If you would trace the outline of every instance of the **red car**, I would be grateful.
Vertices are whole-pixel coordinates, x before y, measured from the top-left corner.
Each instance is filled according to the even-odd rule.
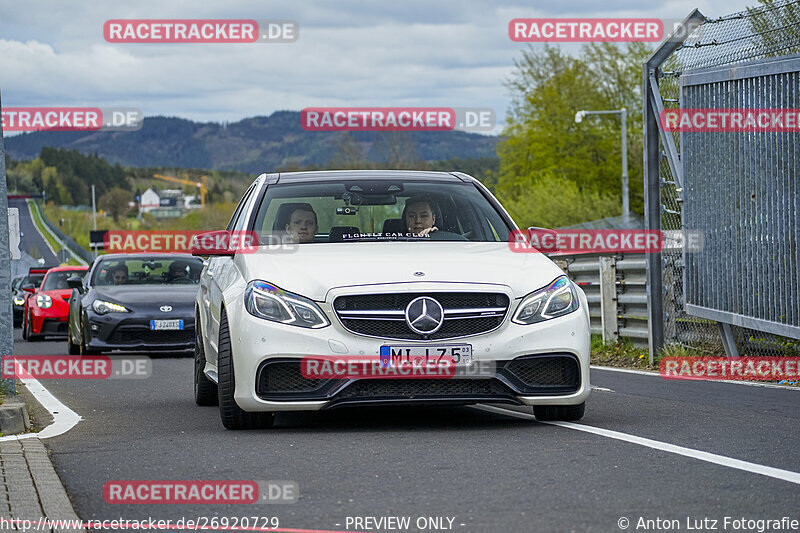
[[[35,341],[45,336],[51,336],[66,337],[68,332],[69,301],[72,291],[68,286],[67,279],[74,276],[84,277],[89,267],[83,266],[62,266],[49,269],[38,289],[26,298],[23,320],[23,338],[29,341]]]

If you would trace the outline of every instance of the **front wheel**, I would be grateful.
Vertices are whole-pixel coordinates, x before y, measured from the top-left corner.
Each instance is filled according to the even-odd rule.
[[[83,333],[85,330],[82,323],[81,328],[79,340],[79,354],[83,356],[88,356],[99,355],[101,352],[98,350],[93,349],[89,349],[85,341]]]
[[[268,428],[273,426],[275,418],[275,412],[246,412],[239,407],[234,398],[235,380],[228,321],[225,311],[221,311],[218,350],[218,374],[219,378],[218,391],[218,397],[222,422],[226,429],[255,429]]]
[[[578,405],[554,405],[534,406],[533,409],[536,419],[540,421],[578,421],[584,416],[585,410],[585,402]]]
[[[72,342],[72,332],[71,327],[68,326],[68,355],[80,355],[80,346]]]
[[[41,336],[33,334],[32,321],[30,318],[26,322],[25,334],[22,336],[29,342],[34,342],[40,340]]]
[[[195,317],[195,341],[194,364],[194,391],[195,401],[197,405],[203,406],[218,405],[218,394],[217,385],[207,377],[204,372],[206,361],[199,316]]]

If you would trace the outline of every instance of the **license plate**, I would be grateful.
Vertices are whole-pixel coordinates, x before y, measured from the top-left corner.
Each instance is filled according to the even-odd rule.
[[[401,365],[435,365],[443,361],[451,362],[457,366],[472,366],[472,346],[468,344],[461,344],[457,345],[417,346],[383,345],[380,349],[381,367],[395,367]]]
[[[184,330],[184,321],[180,319],[173,319],[171,320],[150,320],[150,330]]]

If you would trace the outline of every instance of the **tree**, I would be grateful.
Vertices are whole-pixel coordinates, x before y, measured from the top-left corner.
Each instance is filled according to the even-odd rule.
[[[114,187],[105,193],[99,198],[98,203],[99,207],[111,215],[116,223],[118,221],[120,216],[128,211],[128,205],[131,200],[130,192],[118,187]]]
[[[611,117],[590,117],[576,125],[574,118],[578,110],[607,110],[625,107],[628,111],[629,172],[631,187],[631,205],[633,211],[643,212],[642,158],[637,156],[641,151],[641,66],[649,52],[640,42],[621,47],[610,43],[585,45],[577,57],[570,56],[554,46],[537,51],[529,47],[515,63],[516,69],[507,85],[513,96],[503,140],[497,145],[500,162],[496,192],[505,205],[515,204],[520,225],[556,226],[586,221],[575,217],[599,218],[621,214],[621,162],[620,121]],[[565,211],[545,210],[542,206],[520,205],[521,201],[560,204],[562,198],[546,200],[536,190],[549,190],[557,196],[571,195],[572,206]]]
[[[336,138],[337,150],[335,155],[329,162],[329,167],[336,169],[363,169],[367,163],[364,152],[364,147],[359,143],[347,132],[343,132]]]

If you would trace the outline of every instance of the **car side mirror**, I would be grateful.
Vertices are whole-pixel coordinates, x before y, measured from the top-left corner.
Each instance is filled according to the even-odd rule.
[[[540,227],[532,226],[528,228],[528,237],[533,241],[535,236],[537,242],[544,242],[542,238],[546,238],[552,244],[549,251],[556,251],[560,249],[559,244],[559,232],[556,230]]]
[[[26,283],[28,284],[25,284],[21,287],[23,291],[30,293],[34,293],[36,289],[35,285],[31,283]]]
[[[69,288],[76,289],[82,292],[83,286],[83,281],[81,277],[77,276],[72,276],[67,279],[67,283]]]
[[[258,236],[255,232],[249,231],[238,231],[220,230],[206,232],[195,235],[192,240],[191,253],[195,256],[233,256],[238,253],[243,253],[252,252],[257,249],[259,243]]]

